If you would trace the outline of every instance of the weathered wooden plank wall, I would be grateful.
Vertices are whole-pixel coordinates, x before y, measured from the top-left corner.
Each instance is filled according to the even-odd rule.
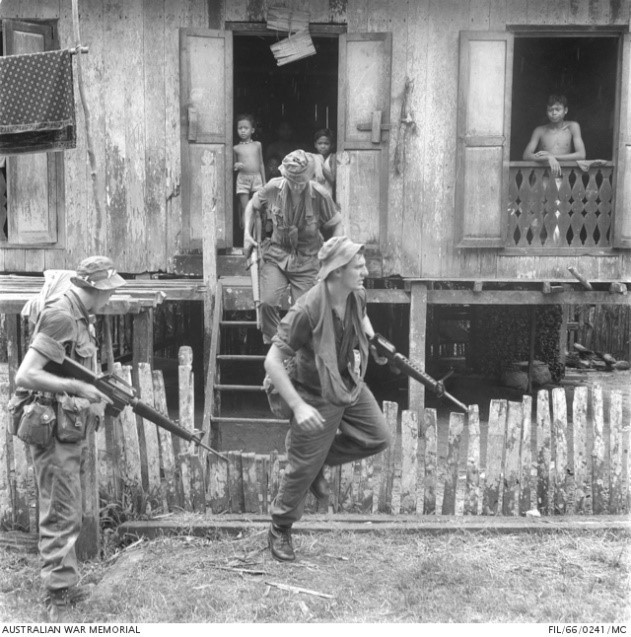
[[[123,272],[169,269],[169,259],[176,253],[182,228],[181,183],[178,28],[182,27],[223,28],[226,22],[264,22],[269,0],[80,0],[82,40],[91,50],[82,58],[91,113],[96,155],[101,171],[100,194],[104,203],[104,219],[97,218],[86,157],[82,110],[77,108],[78,149],[65,153],[66,250],[0,249],[0,271],[38,271],[53,267],[70,267],[89,253],[108,252]],[[393,33],[387,232],[381,239],[385,273],[429,277],[511,277],[538,278],[563,277],[577,257],[504,256],[493,250],[457,250],[455,244],[456,137],[458,74],[458,35],[461,30],[505,31],[508,25],[572,26],[617,26],[628,32],[630,6],[619,0],[399,0],[295,0],[292,7],[310,10],[312,22],[345,24],[349,33],[389,31]],[[4,0],[0,5],[0,18],[58,20],[61,47],[73,44],[70,0]],[[581,270],[589,279],[617,279],[631,276],[631,261],[625,253],[581,258]],[[399,125],[407,78],[413,82],[408,95],[408,110],[416,125]]]
[[[169,261],[177,251],[181,227],[181,209],[179,186],[181,179],[179,104],[179,27],[208,27],[208,1],[201,0],[79,0],[82,43],[90,48],[82,58],[85,86],[91,113],[91,128],[99,171],[99,191],[104,210],[103,218],[98,218],[94,202],[86,152],[84,115],[76,93],[77,148],[64,153],[66,249],[0,249],[0,271],[41,271],[48,268],[70,268],[89,254],[108,253],[122,272],[169,270]],[[43,3],[36,0],[7,0],[0,5],[0,19],[53,20],[57,22],[60,47],[71,47],[74,41],[70,0],[59,0]]]

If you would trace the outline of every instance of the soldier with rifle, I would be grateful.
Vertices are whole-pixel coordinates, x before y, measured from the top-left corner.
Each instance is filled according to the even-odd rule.
[[[101,311],[115,291],[126,283],[117,273],[111,260],[103,256],[93,256],[82,261],[71,279],[71,286],[63,293],[48,299],[39,315],[30,346],[16,374],[15,382],[18,389],[12,403],[21,395],[28,404],[23,408],[16,435],[30,444],[39,500],[39,550],[43,563],[41,574],[46,591],[45,602],[47,619],[54,622],[67,621],[67,607],[89,597],[89,589],[78,585],[79,573],[75,546],[82,527],[82,499],[81,476],[86,454],[85,440],[88,429],[94,426],[98,405],[111,403],[110,399],[94,385],[67,375],[61,367],[66,356],[89,368],[98,349],[92,323],[95,315]]]

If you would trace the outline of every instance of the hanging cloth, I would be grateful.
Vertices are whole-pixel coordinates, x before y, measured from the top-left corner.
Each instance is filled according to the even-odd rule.
[[[67,50],[60,50],[0,57],[0,153],[5,155],[68,149],[76,147],[76,132],[71,53]]]

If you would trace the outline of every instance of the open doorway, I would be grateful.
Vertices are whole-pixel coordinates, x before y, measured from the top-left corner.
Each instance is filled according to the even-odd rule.
[[[256,121],[256,131],[253,138],[261,142],[266,165],[273,154],[281,159],[289,150],[298,148],[315,153],[313,137],[317,129],[328,128],[336,135],[337,125],[338,72],[338,38],[334,36],[312,37],[316,51],[315,55],[278,67],[269,46],[278,41],[278,37],[263,35],[240,35],[235,33],[233,42],[234,68],[234,116],[243,113],[252,114]],[[239,204],[233,187],[233,225],[234,247],[242,247],[243,231],[240,226]],[[236,122],[233,122],[234,145],[239,142],[236,136]],[[279,133],[287,139],[279,143]]]
[[[511,161],[519,161],[535,127],[546,123],[546,107],[548,94],[562,94],[567,97],[569,108],[567,118],[580,124],[588,159],[601,159],[611,161],[613,157],[614,129],[618,51],[618,37],[515,37],[511,129]]]

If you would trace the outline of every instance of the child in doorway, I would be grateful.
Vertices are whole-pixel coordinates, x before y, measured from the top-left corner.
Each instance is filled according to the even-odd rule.
[[[239,199],[240,207],[240,225],[243,229],[244,211],[251,196],[261,188],[265,182],[265,175],[261,143],[252,139],[255,129],[255,121],[253,116],[249,114],[239,114],[237,118],[237,131],[240,142],[233,147],[234,171],[238,173],[236,183],[236,193]]]
[[[325,188],[332,198],[334,198],[334,188],[336,177],[335,153],[333,152],[334,144],[334,139],[333,134],[328,128],[317,130],[314,136],[314,147],[317,152],[313,154],[315,161],[315,176],[314,180]]]
[[[562,176],[559,161],[576,160],[585,160],[586,152],[579,124],[573,121],[564,121],[568,111],[567,98],[563,95],[551,94],[548,99],[547,110],[548,124],[536,127],[533,132],[530,140],[523,153],[523,159],[545,163],[549,165],[552,176],[556,178]]]

